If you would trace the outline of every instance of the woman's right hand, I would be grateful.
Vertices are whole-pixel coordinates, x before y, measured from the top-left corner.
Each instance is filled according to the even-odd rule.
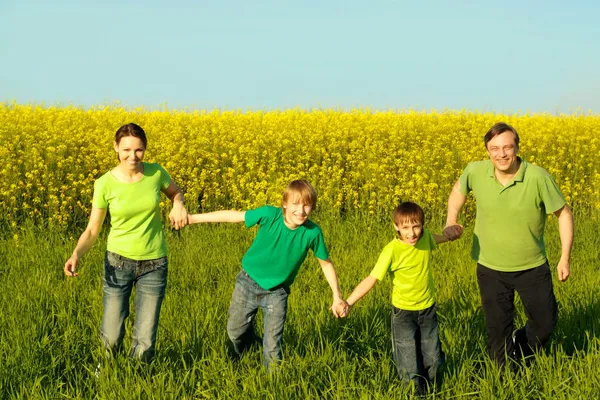
[[[79,275],[75,271],[76,268],[79,260],[77,256],[73,255],[66,261],[64,268],[64,274],[69,277],[76,277]]]

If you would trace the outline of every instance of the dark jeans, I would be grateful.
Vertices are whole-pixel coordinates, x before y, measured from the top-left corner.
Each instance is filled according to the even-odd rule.
[[[507,357],[512,357],[515,353],[525,356],[532,355],[534,350],[544,347],[556,325],[558,310],[553,290],[551,273],[547,262],[538,267],[523,271],[515,272],[501,272],[490,269],[477,263],[477,274],[482,304],[485,315],[488,338],[487,346],[491,357],[501,365],[506,365]],[[514,299],[515,290],[519,295],[522,301],[527,319],[525,327],[518,330],[515,335],[516,342],[513,343],[512,336],[514,329],[514,318],[515,314]]]
[[[401,380],[408,384],[413,381],[417,392],[423,392],[426,386],[435,382],[437,378],[444,360],[444,355],[439,338],[438,324],[435,305],[424,310],[414,311],[399,309],[393,306],[392,319],[392,344],[394,360]]]
[[[263,364],[268,368],[282,359],[281,345],[287,312],[287,302],[290,291],[289,287],[282,285],[270,290],[263,289],[242,269],[236,277],[236,282],[230,305],[227,332],[236,353],[240,355],[251,345],[256,341],[257,337],[254,332],[254,320],[259,308],[263,311],[264,332],[263,337]]]

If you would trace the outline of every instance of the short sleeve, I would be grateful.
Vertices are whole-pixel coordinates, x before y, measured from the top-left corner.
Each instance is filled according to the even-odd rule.
[[[466,196],[472,189],[472,172],[474,167],[474,163],[469,163],[465,168],[462,173],[459,179],[459,189],[462,194]]]
[[[546,210],[547,215],[555,212],[562,208],[566,203],[566,202],[556,182],[552,176],[545,171],[538,181],[538,187],[539,193]]]
[[[165,190],[169,187],[171,182],[171,178],[168,172],[161,166],[157,164],[160,172],[160,186],[161,190]]]
[[[393,253],[393,248],[391,245],[387,245],[382,251],[376,264],[369,275],[373,277],[380,281],[384,279],[386,275],[389,270],[392,263]]]
[[[256,225],[260,225],[273,214],[273,210],[278,210],[274,207],[265,206],[254,209],[245,211],[245,224],[248,229]]]
[[[435,242],[435,238],[433,237],[433,233],[430,232],[429,229],[424,229],[423,232],[423,238],[424,240],[419,241],[418,247],[422,250],[435,250],[437,247],[437,243]]]
[[[329,258],[329,254],[325,244],[324,236],[320,228],[319,228],[316,236],[312,243],[312,250],[315,256],[316,257],[321,260],[325,260]]]
[[[104,209],[108,208],[108,203],[106,199],[105,180],[103,179],[97,179],[94,184],[94,189],[92,202],[92,206],[100,209]]]

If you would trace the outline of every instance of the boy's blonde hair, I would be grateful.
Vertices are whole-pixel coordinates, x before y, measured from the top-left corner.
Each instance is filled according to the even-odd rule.
[[[289,183],[283,195],[282,202],[282,207],[288,203],[288,200],[292,200],[298,197],[303,203],[310,204],[312,209],[315,209],[317,204],[317,193],[313,186],[309,182],[305,180],[295,180]]]

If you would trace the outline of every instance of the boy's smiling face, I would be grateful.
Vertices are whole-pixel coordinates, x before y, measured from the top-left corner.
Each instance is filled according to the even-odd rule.
[[[294,229],[303,224],[307,221],[312,210],[312,204],[300,198],[300,196],[293,196],[291,200],[284,204],[283,203],[283,208],[284,222],[290,229]]]
[[[403,220],[398,224],[394,224],[395,228],[398,232],[400,237],[400,240],[408,245],[415,246],[422,235],[423,229],[422,223],[417,221]]]

